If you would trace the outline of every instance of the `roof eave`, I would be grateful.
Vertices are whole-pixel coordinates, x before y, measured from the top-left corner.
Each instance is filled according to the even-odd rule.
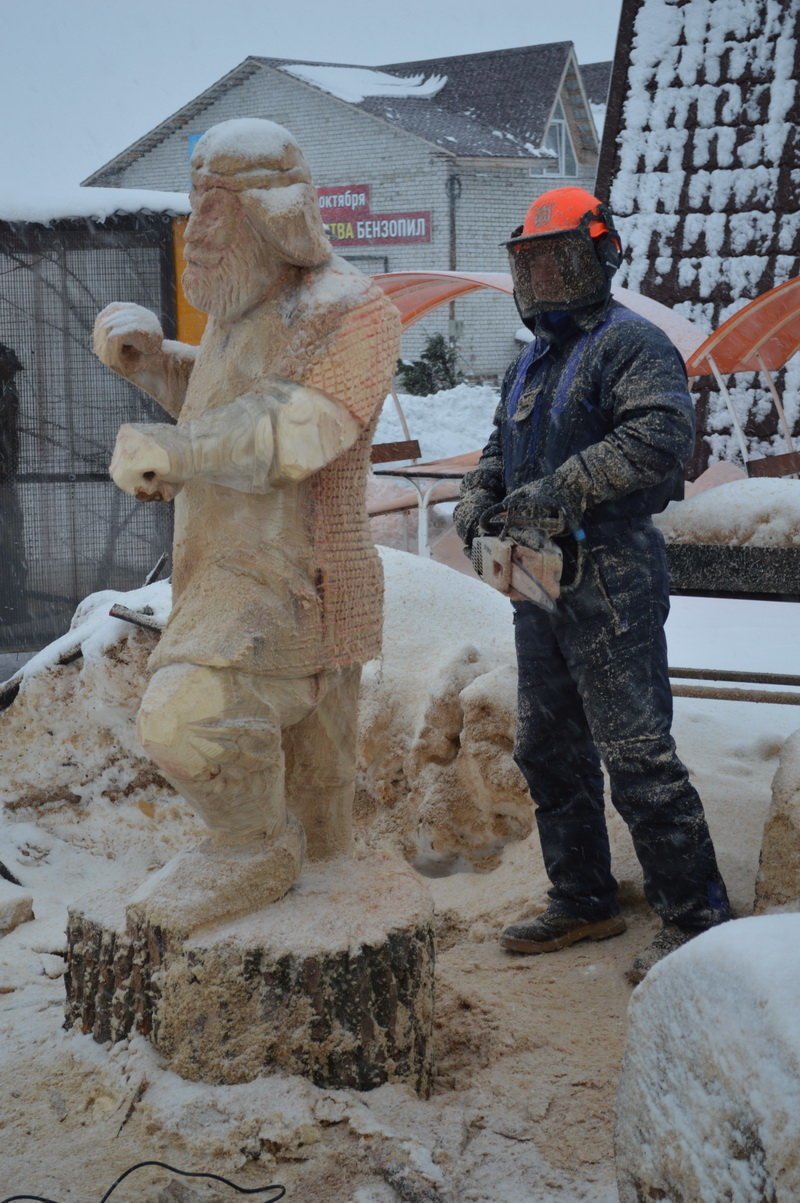
[[[102,166],[81,182],[81,186],[106,186],[101,177],[116,167],[121,170],[157,146],[171,134],[178,131],[194,116],[212,104],[219,94],[224,94],[233,86],[251,77],[264,66],[254,55],[247,58],[188,103],[175,112]]]
[[[489,154],[479,155],[462,154],[456,154],[456,161],[459,165],[472,166],[485,165],[498,166],[523,166],[550,162],[557,163],[557,159],[546,156],[522,155],[514,157],[504,156],[497,156]]]

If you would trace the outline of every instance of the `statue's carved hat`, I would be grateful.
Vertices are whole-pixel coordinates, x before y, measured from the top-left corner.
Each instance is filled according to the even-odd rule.
[[[199,139],[191,158],[193,189],[203,191],[217,187],[237,192],[247,213],[275,250],[291,263],[304,267],[318,266],[330,258],[332,249],[324,231],[310,169],[293,135],[283,127],[266,119],[242,118],[224,122],[212,127]]]

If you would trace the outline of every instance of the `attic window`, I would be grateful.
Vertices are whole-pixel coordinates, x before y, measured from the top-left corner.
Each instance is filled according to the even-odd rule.
[[[553,151],[558,157],[557,163],[545,166],[544,174],[566,177],[572,177],[577,175],[577,163],[563,108],[559,99],[556,105],[542,145],[546,149]]]

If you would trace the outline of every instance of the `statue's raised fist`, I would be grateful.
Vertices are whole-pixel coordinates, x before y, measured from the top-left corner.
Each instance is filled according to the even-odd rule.
[[[150,357],[158,354],[162,351],[163,333],[159,320],[152,312],[137,304],[116,302],[103,309],[95,321],[93,341],[94,351],[102,363],[125,376],[142,369]]]

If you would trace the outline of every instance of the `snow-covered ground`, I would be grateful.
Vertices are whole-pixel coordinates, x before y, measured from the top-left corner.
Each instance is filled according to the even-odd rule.
[[[241,1086],[214,1087],[182,1081],[162,1068],[151,1046],[140,1036],[108,1049],[62,1028],[64,923],[67,905],[82,894],[125,877],[140,879],[178,848],[194,843],[198,828],[182,805],[145,780],[125,794],[110,766],[73,799],[28,796],[24,810],[8,806],[0,816],[0,859],[31,894],[36,917],[0,939],[0,1079],[3,1093],[0,1195],[37,1193],[60,1203],[95,1203],[118,1174],[140,1159],[163,1159],[181,1168],[225,1174],[243,1187],[284,1182],[290,1199],[342,1203],[444,1203],[506,1198],[512,1203],[612,1203],[616,1200],[612,1132],[614,1100],[630,995],[623,971],[657,928],[642,899],[640,875],[627,832],[615,814],[609,816],[613,853],[629,928],[619,939],[567,950],[552,958],[513,958],[499,951],[498,928],[544,901],[546,881],[535,837],[508,841],[487,872],[456,872],[430,879],[438,922],[436,1081],[432,1098],[421,1102],[404,1087],[386,1086],[368,1094],[321,1090],[298,1078],[269,1077]],[[464,648],[475,643],[485,695],[504,699],[511,654],[509,614],[504,599],[440,565],[390,552],[385,559],[394,650],[365,674],[373,739],[380,739],[380,708],[392,700],[391,722],[419,735],[430,713],[431,677],[440,683],[469,661]],[[762,829],[780,745],[800,724],[797,707],[676,699],[675,737],[705,804],[724,874],[739,914],[751,912]],[[668,624],[670,661],[685,666],[797,672],[798,605],[676,598]],[[436,398],[402,398],[413,434],[421,439],[424,459],[471,450],[486,440],[495,403],[493,389],[460,387]],[[73,772],[91,740],[91,717],[68,730],[59,726],[58,708],[73,699],[80,669],[75,664],[54,673],[55,692],[43,688],[36,714],[48,763],[42,770]],[[114,1197],[133,1203],[230,1199],[234,1192],[210,1193],[197,1182],[167,1194],[168,1173],[148,1170]],[[120,631],[114,620],[100,622],[84,607],[90,675],[102,687],[102,661]],[[373,819],[363,824],[366,843],[392,840],[393,828]],[[401,437],[388,405],[377,438]],[[36,679],[48,680],[41,670],[51,651],[30,667]],[[96,747],[97,764],[107,764],[108,744]],[[425,669],[427,692],[414,684]],[[437,638],[426,615],[437,614]]]
[[[440,947],[438,962],[437,1076],[434,1097],[423,1103],[403,1087],[388,1086],[369,1094],[318,1090],[300,1079],[274,1078],[240,1086],[212,1087],[183,1082],[160,1067],[156,1053],[139,1037],[108,1050],[61,1028],[64,917],[69,901],[121,878],[142,878],[176,849],[195,842],[198,829],[180,804],[144,783],[130,792],[94,798],[88,788],[75,803],[52,801],[5,812],[0,823],[2,858],[33,896],[36,918],[0,939],[0,1069],[5,1091],[1,1189],[89,1203],[126,1167],[145,1157],[224,1174],[244,1186],[283,1181],[293,1199],[329,1198],[334,1203],[388,1203],[399,1200],[500,1197],[534,1203],[611,1203],[615,1198],[611,1132],[614,1094],[630,992],[622,972],[656,926],[642,904],[639,874],[626,830],[614,815],[610,822],[616,870],[621,881],[630,931],[618,940],[531,961],[502,955],[495,938],[500,926],[542,900],[546,884],[535,838],[508,844],[494,872],[459,872],[429,881],[437,906]],[[750,910],[770,781],[782,741],[797,725],[797,711],[788,707],[677,700],[675,736],[704,799],[725,876],[740,914]],[[470,634],[484,657],[493,646],[506,664],[510,653],[508,616],[501,598],[487,590],[475,632],[464,631],[470,591],[482,588],[436,564],[388,553],[389,612],[400,637],[384,665],[386,688],[410,726],[425,712],[425,690],[413,691],[413,678],[432,658],[445,668]],[[689,664],[784,669],[798,609],[792,606],[677,598],[669,626],[671,659]],[[142,1177],[129,1203],[160,1199],[168,1174]],[[57,710],[69,697],[69,685],[41,703],[43,726],[59,732]],[[96,621],[87,648],[91,662],[113,645],[110,625]],[[431,642],[430,625],[419,623],[412,594],[437,609],[442,639]],[[61,728],[64,763],[93,742]],[[74,689],[78,666],[56,670]]]

